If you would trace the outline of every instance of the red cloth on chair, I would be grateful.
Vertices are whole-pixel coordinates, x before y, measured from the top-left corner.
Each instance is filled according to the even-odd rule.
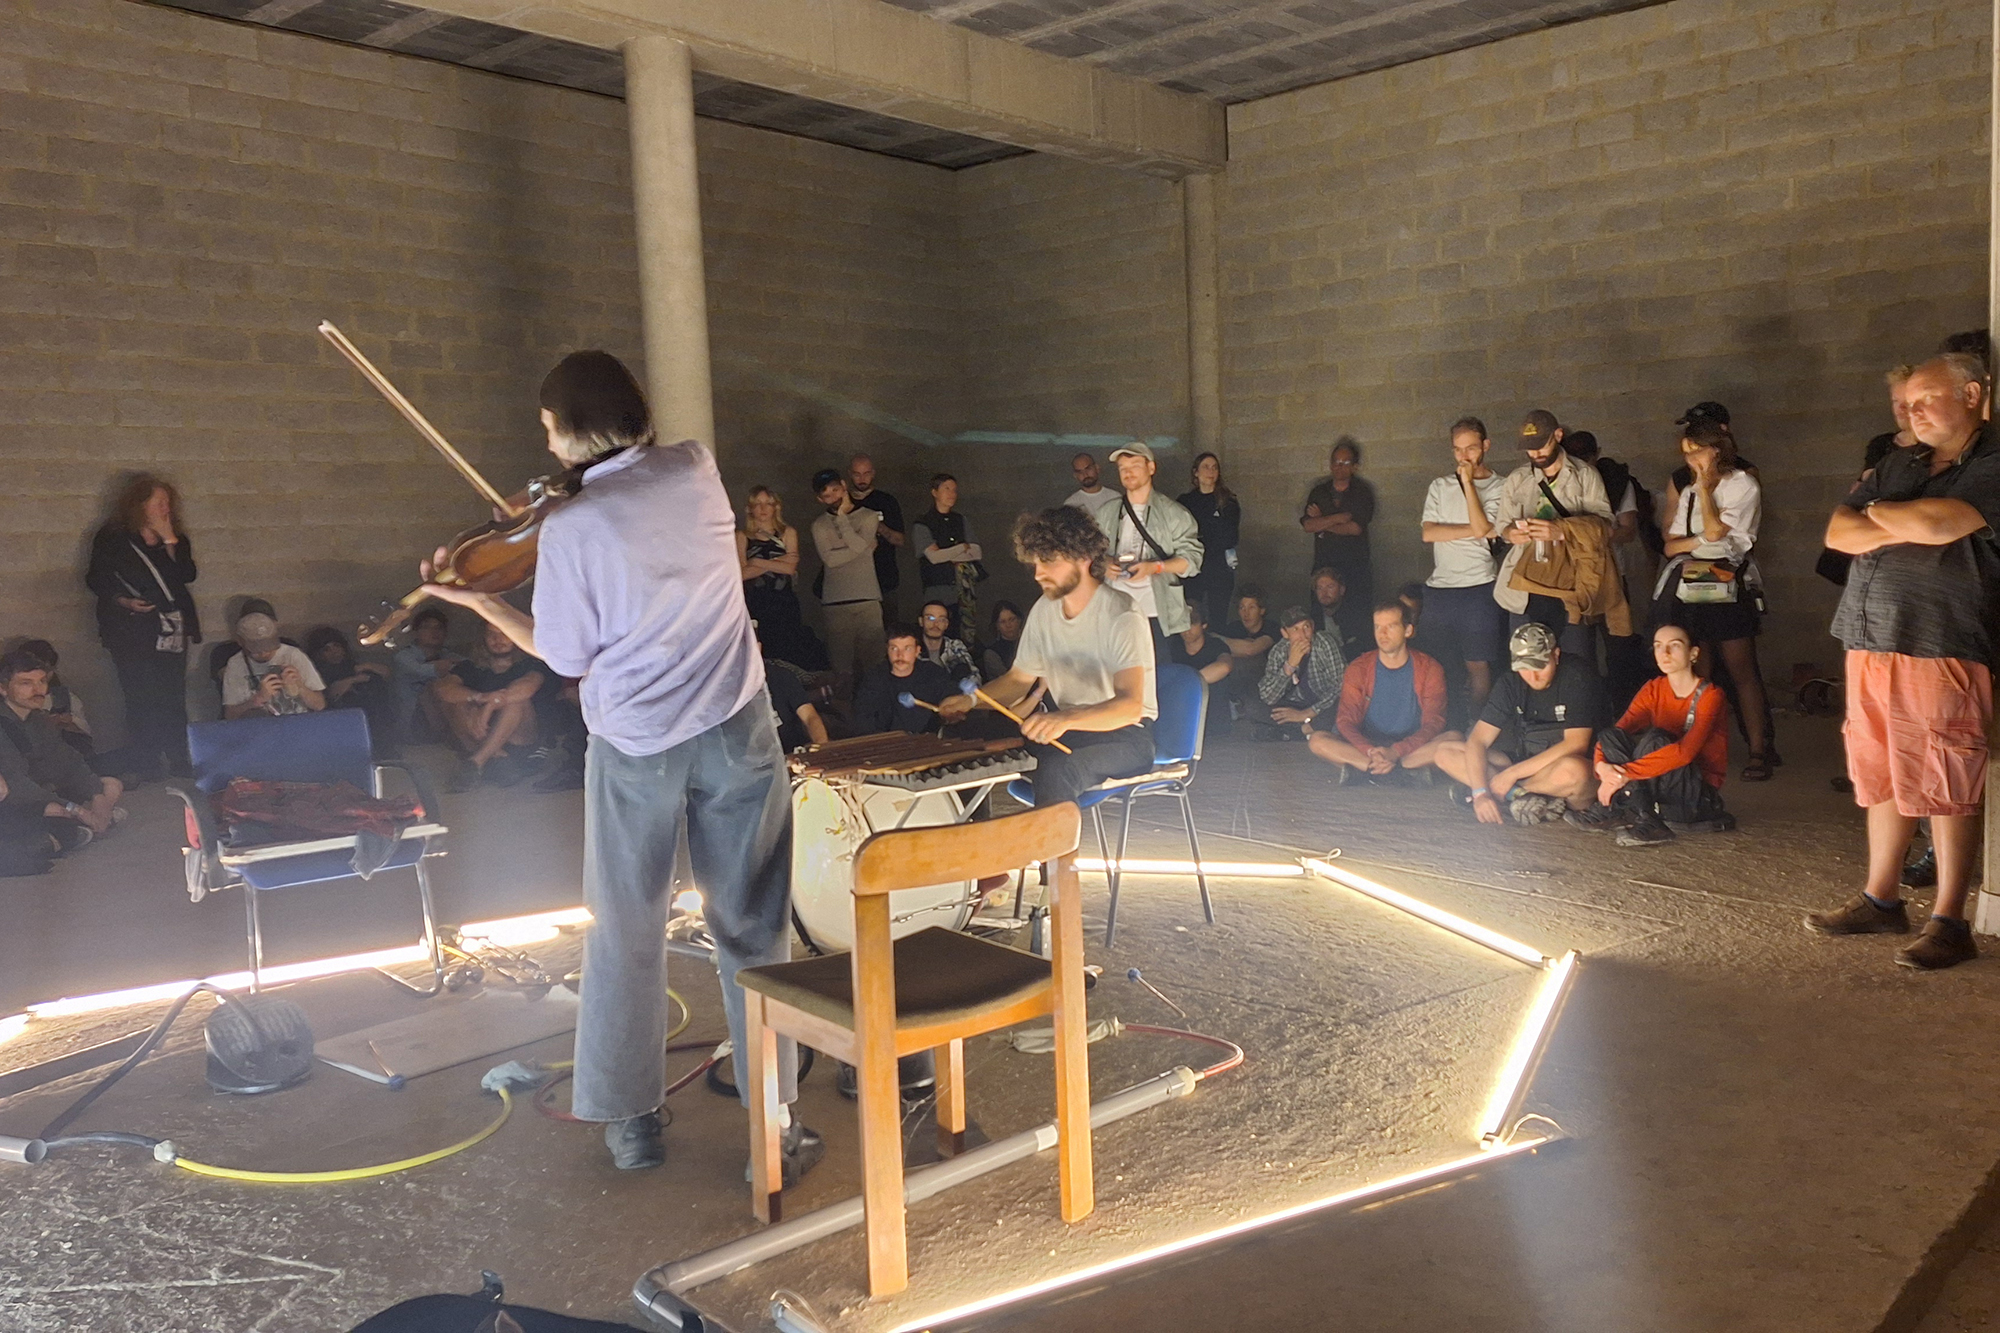
[[[415,797],[377,798],[344,781],[329,784],[237,779],[211,799],[217,814],[230,828],[253,826],[284,838],[311,838],[370,833],[394,841],[412,823],[425,816],[420,802]]]

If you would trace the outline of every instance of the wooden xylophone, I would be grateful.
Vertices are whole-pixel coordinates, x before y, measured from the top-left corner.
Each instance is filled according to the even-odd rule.
[[[1037,764],[1018,737],[997,740],[961,739],[893,732],[852,738],[813,746],[789,759],[794,779],[814,778],[859,781],[920,791],[935,787],[960,785],[966,777],[995,777],[1032,770]]]

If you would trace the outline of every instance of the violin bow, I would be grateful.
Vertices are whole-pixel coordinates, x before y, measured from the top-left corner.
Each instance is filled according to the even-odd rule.
[[[329,321],[322,321],[317,329],[378,391],[494,508],[511,517],[523,512],[498,492],[468,460],[464,458],[403,394]]]

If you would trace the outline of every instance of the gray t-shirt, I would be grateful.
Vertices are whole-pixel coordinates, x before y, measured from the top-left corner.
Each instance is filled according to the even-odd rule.
[[[1114,677],[1119,671],[1139,666],[1144,672],[1142,717],[1150,721],[1158,716],[1153,646],[1148,622],[1125,593],[1101,585],[1083,611],[1073,619],[1065,618],[1060,601],[1042,597],[1029,609],[1013,666],[1025,674],[1045,680],[1058,707],[1079,708],[1106,702],[1115,696]]]
[[[1486,539],[1468,537],[1446,542],[1432,543],[1434,569],[1427,586],[1439,588],[1458,588],[1482,586],[1494,582],[1498,566]],[[1470,523],[1468,508],[1457,474],[1432,480],[1427,494],[1421,518],[1422,523],[1461,524]],[[1475,479],[1473,484],[1487,518],[1498,531],[1497,516],[1505,478],[1496,473],[1484,479]]]
[[[1078,508],[1088,513],[1093,513],[1104,504],[1115,502],[1120,495],[1120,491],[1111,487],[1101,486],[1095,494],[1091,493],[1079,488],[1071,493],[1064,501],[1065,505]]]

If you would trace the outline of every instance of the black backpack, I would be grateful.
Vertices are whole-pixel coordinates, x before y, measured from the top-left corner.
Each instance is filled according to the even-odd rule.
[[[1605,486],[1608,501],[1614,509],[1628,482],[1633,489],[1638,519],[1638,533],[1641,542],[1656,560],[1664,555],[1664,535],[1658,524],[1652,496],[1626,465],[1614,459],[1599,457],[1594,464]]]

